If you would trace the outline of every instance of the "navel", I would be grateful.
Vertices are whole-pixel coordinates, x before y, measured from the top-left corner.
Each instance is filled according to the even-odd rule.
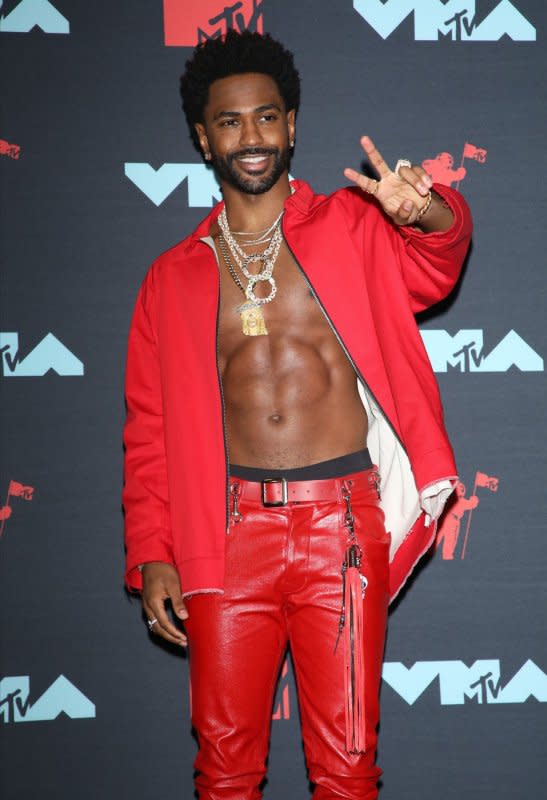
[[[278,414],[279,413],[275,413],[270,415],[269,414],[268,420],[274,423],[280,423],[283,419],[282,415]]]

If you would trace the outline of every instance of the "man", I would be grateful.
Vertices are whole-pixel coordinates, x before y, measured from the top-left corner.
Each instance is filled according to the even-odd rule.
[[[466,204],[455,191],[433,185],[424,170],[402,159],[392,173],[369,137],[361,142],[380,179],[374,181],[349,168],[344,175],[357,185],[327,197],[315,195],[307,184],[287,178],[299,100],[299,79],[290,54],[268,36],[232,33],[197,47],[180,82],[184,108],[197,145],[219,177],[224,199],[187,239],[157,259],[142,284],[131,327],[127,367],[126,471],[124,492],[128,587],[140,591],[150,630],[168,641],[189,646],[193,721],[199,740],[196,786],[202,800],[252,800],[264,776],[274,687],[287,642],[291,647],[298,687],[305,753],[316,800],[377,797],[375,756],[379,687],[388,603],[434,538],[436,521],[457,477],[445,430],[437,386],[412,314],[443,298],[456,282],[472,229]],[[185,633],[168,617],[166,600],[184,625]]]

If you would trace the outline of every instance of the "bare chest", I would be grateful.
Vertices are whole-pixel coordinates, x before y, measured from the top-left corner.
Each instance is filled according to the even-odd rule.
[[[324,315],[304,275],[292,257],[287,247],[283,243],[273,273],[277,293],[271,301],[260,305],[260,314],[263,319],[267,335],[252,335],[256,327],[252,319],[249,325],[249,312],[245,309],[246,297],[219,252],[221,298],[219,328],[219,354],[224,361],[243,346],[250,345],[254,351],[261,352],[266,349],[272,351],[282,342],[296,341],[307,347],[323,347],[326,340],[336,340]],[[254,290],[257,297],[265,297],[271,292],[272,286],[268,281],[256,283]],[[232,261],[233,270],[244,288],[247,284],[247,279]]]

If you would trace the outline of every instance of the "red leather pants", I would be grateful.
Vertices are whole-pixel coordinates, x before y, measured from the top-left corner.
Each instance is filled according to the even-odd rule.
[[[290,502],[284,507],[265,508],[260,501],[245,499],[245,480],[230,478],[240,486],[239,511],[244,517],[237,523],[232,516],[226,542],[226,569],[224,594],[197,594],[187,599],[193,724],[197,732],[200,748],[195,762],[199,800],[256,800],[262,796],[258,787],[265,775],[274,691],[285,649],[289,643],[295,669],[306,761],[316,800],[372,800],[377,797],[376,783],[382,771],[375,766],[376,730],[379,719],[378,698],[388,603],[388,565],[389,535],[385,532],[383,513],[379,507],[374,473],[371,469],[345,477],[353,480],[351,501],[355,522],[355,532],[363,554],[362,571],[368,582],[364,602],[364,637],[366,753],[357,755],[347,754],[345,742],[343,647],[335,647],[341,610],[342,590],[341,568],[349,536],[344,524],[344,501]]]

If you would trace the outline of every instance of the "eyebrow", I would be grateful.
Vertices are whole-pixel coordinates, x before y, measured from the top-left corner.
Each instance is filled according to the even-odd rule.
[[[224,117],[231,117],[229,118],[239,117],[242,113],[237,111],[221,110],[214,115],[214,120]],[[264,105],[255,108],[253,113],[262,113],[262,112],[274,109],[281,113],[281,108],[276,104],[272,103]]]

